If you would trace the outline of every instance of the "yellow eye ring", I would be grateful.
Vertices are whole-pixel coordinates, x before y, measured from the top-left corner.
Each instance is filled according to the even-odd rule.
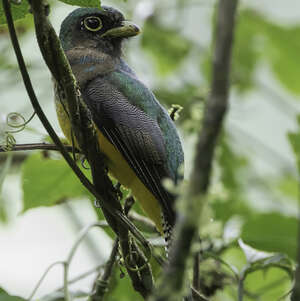
[[[91,17],[86,17],[83,22],[86,29],[93,32],[99,31],[102,27],[102,22],[100,18],[95,16],[89,16]]]

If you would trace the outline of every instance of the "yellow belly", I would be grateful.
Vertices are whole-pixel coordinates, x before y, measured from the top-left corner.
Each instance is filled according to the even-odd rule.
[[[140,180],[136,175],[122,155],[106,138],[99,130],[97,132],[100,149],[105,155],[108,159],[108,167],[110,174],[116,178],[120,183],[130,189],[131,189],[133,195],[140,203],[143,209],[149,217],[155,223],[158,230],[163,234],[161,219],[161,213],[160,206],[157,200],[153,195]],[[60,125],[65,135],[70,142],[71,140],[71,132],[70,123],[68,118],[62,106],[56,101],[56,109]]]

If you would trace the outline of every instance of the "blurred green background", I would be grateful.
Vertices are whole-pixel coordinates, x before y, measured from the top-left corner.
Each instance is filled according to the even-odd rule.
[[[238,286],[244,284],[244,300],[290,300],[287,294],[293,285],[289,274],[293,269],[297,251],[297,199],[298,195],[297,162],[299,139],[297,117],[299,113],[300,77],[300,4],[298,0],[246,0],[240,1],[237,19],[232,65],[230,107],[216,153],[213,176],[209,196],[209,219],[202,223],[202,235],[212,246],[206,248],[218,258],[203,261],[203,290],[214,301],[238,300]],[[57,154],[41,155],[35,152],[23,152],[10,155],[0,153],[0,286],[12,294],[27,297],[49,264],[65,258],[79,230],[98,218],[87,194]],[[184,107],[177,122],[185,149],[185,177],[188,181],[192,164],[195,140],[203,113],[203,104],[209,94],[213,45],[213,39],[216,1],[208,0],[123,1],[115,0],[101,3],[119,8],[127,18],[137,23],[142,29],[142,34],[126,43],[124,55],[141,80],[152,89],[159,100],[169,109],[173,103]],[[10,128],[6,123],[6,116],[11,112],[19,112],[26,120],[32,115],[32,109],[21,79],[6,27],[0,25],[0,143],[4,144]],[[42,59],[35,39],[31,14],[16,23],[22,48],[33,83],[41,104],[58,133],[62,136],[55,115],[51,77]],[[78,251],[71,267],[71,278],[105,261],[110,251],[111,239],[106,233],[98,229],[92,231]],[[18,143],[38,143],[48,138],[36,116],[22,132],[13,135]],[[116,271],[114,289],[108,300],[140,300],[128,284],[128,278],[120,279],[120,271]],[[44,296],[63,284],[61,267],[57,267],[48,275],[37,296]],[[51,1],[51,20],[58,33],[61,21],[74,7],[58,1]],[[75,290],[90,290],[95,273],[71,286]],[[271,253],[261,253],[257,250]]]

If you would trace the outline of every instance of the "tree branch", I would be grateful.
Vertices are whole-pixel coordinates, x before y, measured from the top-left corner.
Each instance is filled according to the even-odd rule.
[[[165,269],[159,285],[152,300],[158,301],[179,300],[178,296],[181,292],[184,285],[184,275],[187,259],[190,255],[192,243],[194,238],[198,232],[202,210],[208,188],[215,145],[221,129],[227,106],[229,91],[229,80],[231,53],[233,38],[235,14],[237,6],[237,0],[220,0],[218,8],[216,30],[216,39],[214,55],[211,93],[205,107],[204,117],[202,124],[202,128],[198,138],[194,168],[192,172],[191,179],[185,195],[181,197],[182,209],[179,213],[179,218],[174,230],[174,241],[171,247],[170,254],[170,261]]]
[[[60,151],[60,149],[57,145],[53,144],[43,143],[31,143],[27,144],[18,144],[14,145],[7,151],[5,146],[1,145],[0,146],[0,153],[3,152],[11,152],[20,151],[39,150],[58,151]],[[68,145],[64,145],[65,148],[67,152],[72,152],[79,153],[81,152],[77,149],[73,147]]]
[[[126,258],[130,252],[130,240],[128,231],[128,227],[124,227],[122,220],[119,217],[125,218],[122,207],[118,199],[117,192],[107,174],[107,170],[103,156],[100,151],[95,127],[91,117],[91,113],[82,99],[79,88],[76,82],[59,40],[54,30],[47,17],[49,6],[46,2],[38,0],[32,0],[31,4],[34,17],[37,39],[43,56],[55,80],[58,90],[62,92],[67,101],[67,111],[76,140],[83,153],[90,164],[93,181],[96,190],[99,196],[97,199],[108,222],[112,228],[119,237],[123,257]],[[134,286],[141,295],[145,297],[149,293],[135,273],[132,273],[127,266],[126,268]]]

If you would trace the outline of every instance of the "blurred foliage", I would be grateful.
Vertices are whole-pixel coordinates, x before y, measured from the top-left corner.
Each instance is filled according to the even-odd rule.
[[[300,115],[297,116],[298,127],[298,131],[296,132],[289,132],[288,135],[289,140],[294,152],[297,162],[298,171],[300,172]]]
[[[286,217],[279,213],[269,213],[265,214],[256,214],[251,218],[249,218],[243,227],[242,235],[241,236],[245,242],[259,249],[268,251],[277,252],[281,252],[287,254],[292,258],[296,259],[297,246],[297,219],[293,217]]]
[[[296,26],[290,27],[286,27],[280,26],[268,20],[256,11],[246,9],[240,11],[237,19],[237,23],[233,54],[232,82],[237,91],[241,93],[246,92],[255,87],[255,75],[256,67],[261,60],[267,61],[270,65],[275,75],[283,86],[289,91],[299,95],[300,91],[298,80],[300,73],[300,60],[296,59],[300,49],[300,42],[299,38],[300,27]],[[207,49],[206,55],[202,59],[202,67],[208,83],[209,83],[211,73],[210,69],[211,65],[211,49]]]
[[[200,265],[202,291],[214,301],[236,301],[240,292],[243,296],[243,300],[257,300],[272,301],[280,299],[288,301],[288,296],[284,297],[292,287],[291,275],[294,271],[297,246],[296,234],[297,222],[295,215],[289,214],[278,206],[260,208],[256,208],[254,198],[250,191],[254,189],[259,190],[248,178],[254,174],[267,196],[275,204],[273,196],[276,191],[283,203],[288,202],[296,205],[299,183],[296,174],[278,171],[278,175],[268,178],[260,178],[256,175],[252,157],[241,150],[232,138],[231,128],[226,126],[220,138],[216,153],[212,183],[208,201],[212,212],[211,230],[204,238],[201,246],[203,254]],[[189,8],[190,1],[178,1],[172,9],[178,12],[172,22],[165,22],[165,14],[159,3],[153,4],[154,8],[150,15],[144,17],[143,31],[140,42],[140,50],[144,51],[149,69],[154,65],[152,77],[159,78],[153,88],[155,95],[169,108],[174,104],[179,104],[184,108],[177,122],[186,138],[194,137],[200,128],[204,105],[209,93],[211,73],[212,51],[214,44],[200,45],[185,34],[178,20],[181,10]],[[268,19],[259,12],[245,8],[240,10],[237,18],[231,81],[233,90],[243,100],[248,93],[257,90],[257,70],[263,64],[267,64],[281,85],[291,94],[300,95],[300,59],[300,25],[284,26]],[[47,152],[30,154],[22,164],[23,211],[36,210],[42,206],[55,206],[64,201],[76,198],[86,198],[89,207],[94,201],[70,170],[60,156]],[[140,296],[133,290],[128,275],[124,276],[117,264],[107,295],[107,300],[141,300]],[[32,17],[28,13],[28,2],[23,0],[21,5],[12,4],[14,17],[18,32],[21,37],[32,30]],[[9,53],[10,43],[0,43],[0,68],[8,74],[6,81],[15,82],[17,66]],[[298,122],[299,128],[288,135],[300,171],[300,116]],[[99,0],[63,0],[68,4],[84,6],[99,6]],[[10,296],[0,289],[0,300],[21,301],[22,298]],[[9,38],[6,26],[0,26],[0,35],[2,40]],[[196,69],[194,81],[187,78],[187,68]],[[151,259],[151,263],[156,279],[160,272],[159,266]],[[138,2],[127,1],[128,10],[133,11]],[[6,173],[1,162],[0,188]],[[5,23],[2,6],[0,2],[0,24]],[[137,202],[132,210],[144,215]],[[129,194],[128,190],[121,188],[124,200]],[[99,209],[95,210],[99,219],[105,219]],[[62,300],[62,294],[52,296],[52,300]],[[175,85],[170,84],[175,75],[177,81]],[[5,217],[0,206],[0,220]],[[114,236],[111,230],[105,229],[110,237]],[[212,27],[215,22],[212,4]],[[155,234],[143,233],[148,237],[155,237]],[[89,170],[81,169],[88,175]]]
[[[233,150],[232,144],[230,136],[223,133],[220,144],[217,150],[216,157],[219,166],[218,175],[219,187],[215,194],[213,190],[210,197],[211,201],[211,205],[214,211],[216,219],[225,223],[234,216],[239,216],[246,219],[253,214],[253,210],[249,206],[247,198],[247,188],[245,185],[243,174],[249,167],[247,160],[244,156],[240,155]]]
[[[295,200],[298,198],[298,194],[299,184],[298,180],[295,175],[287,174],[285,175],[283,175],[283,177],[277,181],[275,185],[276,185],[279,191],[285,196],[289,197],[289,199],[294,200]]]
[[[126,301],[130,301],[134,300],[138,301],[142,301],[143,299],[133,288],[130,281],[129,276],[125,274],[126,272],[124,266],[121,270],[119,266],[115,266],[111,280],[106,297],[106,300],[115,301],[120,301],[118,300]]]
[[[247,301],[260,299],[266,301],[270,301],[279,300],[279,298],[284,298],[281,300],[287,300],[284,297],[290,289],[291,283],[290,279],[287,274],[283,270],[276,268],[266,268],[262,270],[258,270],[247,276],[245,281],[244,288],[245,296],[243,300]]]
[[[148,18],[144,24],[143,30],[142,43],[142,48],[148,53],[155,64],[156,69],[158,74],[165,75],[169,74],[177,69],[183,61],[188,53],[191,47],[191,43],[179,33],[177,29],[171,28],[167,28],[159,25],[157,19],[153,16]]]
[[[28,13],[29,15],[29,6],[28,1],[21,1],[21,3],[20,4],[16,4],[11,1],[11,7],[12,15],[14,20],[18,20],[24,18]],[[0,25],[6,23],[6,18],[3,10],[2,1],[0,3]]]
[[[165,87],[158,87],[154,92],[157,97],[170,108],[173,104],[177,104],[183,107],[183,110],[179,113],[179,117],[176,123],[180,123],[185,131],[189,133],[194,133],[198,131],[200,127],[200,123],[202,118],[203,113],[204,101],[207,95],[208,94],[198,86],[189,84],[189,83],[178,89],[174,90],[169,90]]]
[[[24,205],[23,211],[33,208],[43,206],[52,206],[63,202],[67,199],[88,196],[88,193],[84,186],[81,185],[79,180],[69,167],[65,161],[60,159],[52,160],[46,157],[50,154],[45,153],[44,158],[42,153],[38,153],[28,157],[22,165],[22,182],[24,197],[23,195]],[[48,175],[42,178],[41,174]],[[44,192],[46,188],[47,193]]]
[[[16,296],[10,295],[5,291],[1,288],[0,289],[0,301],[25,301],[25,299]]]

